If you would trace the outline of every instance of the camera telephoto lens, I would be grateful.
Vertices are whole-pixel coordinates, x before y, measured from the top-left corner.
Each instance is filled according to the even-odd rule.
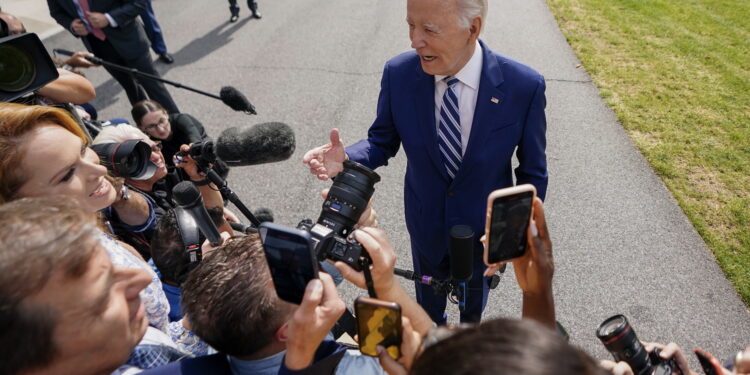
[[[335,233],[344,237],[348,235],[361,216],[374,192],[374,184],[380,181],[380,176],[376,173],[363,165],[346,159],[344,163],[344,170],[335,177],[334,182],[329,191],[317,223],[332,229]]]
[[[599,327],[596,332],[597,336],[612,355],[616,362],[623,361],[627,362],[633,371],[635,375],[651,375],[653,372],[653,368],[646,350],[638,339],[634,331],[624,315],[615,315],[604,321]]]
[[[0,91],[15,92],[20,92],[28,88],[34,81],[36,77],[36,70],[34,62],[31,56],[26,52],[12,45],[0,45]]]
[[[146,143],[138,139],[134,139],[119,143],[109,143],[97,144],[90,147],[99,155],[101,164],[106,167],[115,176],[135,180],[146,180],[152,177],[155,173],[157,169],[156,165],[150,161],[151,151],[151,147]]]

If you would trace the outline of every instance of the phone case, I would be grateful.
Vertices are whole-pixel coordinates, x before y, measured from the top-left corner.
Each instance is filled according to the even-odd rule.
[[[722,367],[720,363],[714,356],[707,352],[701,349],[695,349],[694,352],[698,359],[701,366],[703,370],[706,375],[723,375]]]
[[[285,301],[296,304],[301,303],[307,283],[311,280],[318,277],[318,263],[315,257],[312,242],[312,238],[309,233],[293,228],[271,223],[265,222],[259,226],[259,231],[264,248],[264,252],[278,297]],[[289,244],[289,248],[270,246],[266,242],[272,238],[277,241],[276,245]],[[307,245],[303,250],[301,244]],[[295,241],[287,241],[292,238]]]
[[[384,301],[365,297],[360,297],[355,300],[355,306],[359,346],[361,353],[370,356],[377,356],[376,346],[383,346],[392,358],[397,359],[401,356],[400,352],[400,348],[402,336],[401,315],[401,308],[397,303]]]
[[[536,196],[536,190],[534,186],[530,184],[523,184],[521,185],[495,190],[489,194],[487,201],[485,228],[485,239],[483,255],[483,260],[485,264],[489,266],[492,265],[489,261],[489,249],[491,234],[491,221],[494,201],[499,198],[530,192],[532,193],[532,208],[533,206],[533,201]]]

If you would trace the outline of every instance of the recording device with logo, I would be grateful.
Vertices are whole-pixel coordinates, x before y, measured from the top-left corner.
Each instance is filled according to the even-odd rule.
[[[44,46],[38,36],[34,33],[26,33],[17,35],[0,38],[0,102],[12,102],[41,88],[59,77],[57,70]]]
[[[318,278],[318,264],[313,251],[312,237],[305,231],[267,222],[260,224],[258,229],[269,268],[278,297],[285,301],[296,304],[301,304],[307,284],[313,279]]]
[[[534,186],[529,184],[517,186],[493,191],[488,197],[487,206],[487,215],[485,231],[489,244],[484,248],[484,263],[489,265],[519,257],[525,254],[527,243],[527,230],[530,222],[532,206],[536,193]]]
[[[318,258],[322,260],[327,259],[344,262],[356,270],[361,271],[371,263],[369,256],[363,247],[350,236],[354,226],[359,220],[374,192],[374,184],[380,181],[380,176],[368,168],[354,161],[346,160],[344,164],[344,170],[336,176],[333,183],[323,204],[321,213],[315,225],[308,219],[301,221],[297,227],[309,232],[312,236]]]
[[[638,339],[638,338],[625,316],[621,315],[615,315],[604,321],[597,329],[596,334],[606,348],[614,358],[616,362],[624,361],[628,363],[635,375],[671,375],[673,371],[677,366],[674,359],[664,359],[659,356],[659,350],[655,349],[649,354]]]
[[[147,180],[155,174],[157,167],[150,159],[152,151],[151,146],[137,138],[119,143],[104,143],[92,145],[91,148],[99,155],[100,163],[106,167],[115,176],[135,180]]]
[[[401,308],[397,303],[384,301],[376,299],[363,297],[358,297],[355,301],[355,311],[357,323],[357,329],[359,341],[359,346],[361,353],[370,356],[378,356],[376,349],[378,345],[384,347],[386,351],[393,359],[397,359],[401,356],[400,349],[402,339]]]

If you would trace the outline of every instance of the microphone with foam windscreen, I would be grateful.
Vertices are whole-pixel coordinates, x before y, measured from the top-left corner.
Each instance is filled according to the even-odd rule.
[[[222,132],[215,143],[215,154],[230,167],[255,165],[286,160],[292,155],[296,147],[294,131],[287,125],[279,122],[270,122],[247,126],[231,127]]]
[[[244,112],[248,114],[257,114],[255,108],[244,95],[232,86],[223,86],[220,91],[220,98],[225,104],[231,108],[236,111],[240,111]]]
[[[172,192],[172,196],[179,206],[189,213],[194,219],[204,236],[208,239],[212,246],[218,246],[222,244],[222,239],[216,227],[210,217],[204,205],[201,194],[197,187],[190,181],[183,181],[174,186]]]

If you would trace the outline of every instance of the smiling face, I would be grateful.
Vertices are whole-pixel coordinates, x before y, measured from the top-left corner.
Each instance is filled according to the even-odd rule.
[[[62,195],[76,199],[83,209],[90,212],[94,212],[109,206],[116,200],[117,192],[105,177],[107,169],[99,164],[99,159],[95,152],[84,144],[80,138],[54,123],[41,123],[36,128],[25,135],[23,141],[24,153],[20,167],[24,175],[29,177],[19,190],[19,197],[38,197],[56,195]]]
[[[470,59],[473,54],[482,24],[482,18],[478,16],[471,20],[469,27],[461,27],[459,20],[459,9],[456,0],[407,0],[407,20],[411,45],[416,51],[420,58],[421,66],[425,73],[432,75],[455,75]]]
[[[145,270],[125,268],[113,266],[106,252],[97,243],[97,247],[84,272],[80,277],[72,277],[61,272],[54,272],[44,287],[32,297],[27,299],[25,303],[39,304],[53,307],[56,314],[56,323],[53,336],[54,345],[57,350],[51,369],[55,373],[74,373],[84,374],[109,373],[124,363],[147,329],[148,321],[139,294],[151,281],[151,277]]]
[[[172,134],[171,124],[165,111],[161,110],[157,110],[145,114],[140,121],[140,129],[150,136],[157,139],[166,140],[170,138]]]

